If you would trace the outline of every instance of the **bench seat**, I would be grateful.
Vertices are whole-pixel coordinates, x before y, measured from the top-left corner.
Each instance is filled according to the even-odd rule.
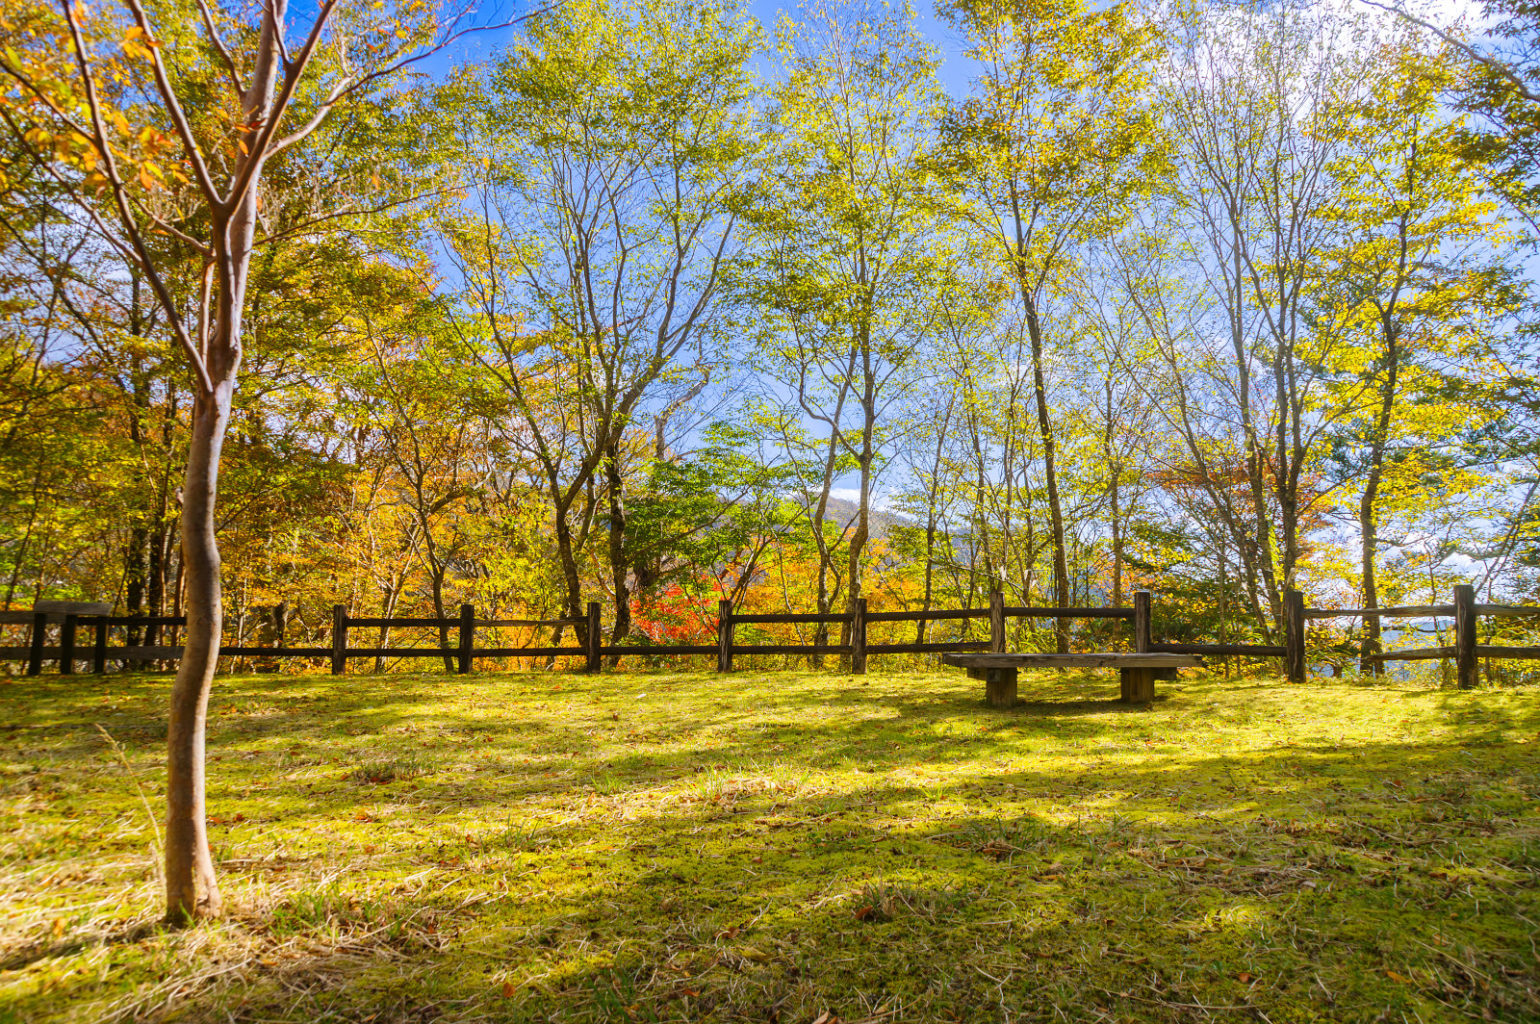
[[[1148,652],[1106,652],[1079,654],[965,652],[942,654],[941,663],[967,669],[970,677],[983,679],[986,683],[986,700],[993,707],[1010,707],[1017,703],[1017,677],[1019,668],[1096,668],[1115,667],[1120,670],[1121,698],[1126,703],[1146,703],[1153,699],[1156,673],[1169,679],[1179,667],[1203,667],[1203,659],[1194,655]]]

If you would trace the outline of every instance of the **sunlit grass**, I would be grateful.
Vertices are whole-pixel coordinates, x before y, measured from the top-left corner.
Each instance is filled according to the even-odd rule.
[[[161,931],[152,815],[161,813],[164,678],[17,679],[1,685],[0,1020],[390,1021],[557,1020],[1016,1020],[1540,1020],[1540,690],[1479,691],[1195,679],[1160,684],[1148,710],[1119,705],[1110,673],[1023,678],[1024,707],[1001,713],[982,705],[982,685],[955,674],[780,673],[220,678],[210,728],[210,809],[228,916],[179,933]]]

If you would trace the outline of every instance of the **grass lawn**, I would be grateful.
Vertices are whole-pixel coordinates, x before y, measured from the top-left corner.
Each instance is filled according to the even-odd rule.
[[[1191,679],[1157,684],[1157,703],[1143,710],[1118,704],[1115,673],[1022,676],[1023,707],[988,710],[979,684],[958,674],[781,673],[219,678],[210,723],[210,806],[227,916],[183,931],[161,931],[153,817],[161,814],[164,677],[0,680],[0,1021],[823,1021],[1376,1021],[1540,1021],[1540,689],[1457,692],[1406,686]]]

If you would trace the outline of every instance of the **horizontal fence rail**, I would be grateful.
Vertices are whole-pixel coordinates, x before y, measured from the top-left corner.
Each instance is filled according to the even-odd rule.
[[[463,605],[455,618],[350,616],[343,605],[334,605],[329,646],[283,646],[235,644],[220,647],[220,657],[327,659],[334,674],[344,674],[348,659],[441,659],[457,673],[469,673],[478,658],[582,659],[585,671],[599,672],[604,659],[639,655],[715,656],[719,673],[733,671],[736,655],[839,656],[854,673],[865,673],[869,656],[1006,651],[1008,619],[1110,619],[1131,622],[1135,652],[1281,659],[1291,682],[1306,678],[1306,621],[1348,618],[1455,618],[1454,644],[1386,651],[1367,656],[1372,662],[1454,659],[1461,688],[1476,686],[1479,658],[1540,660],[1540,647],[1500,646],[1475,642],[1478,617],[1540,617],[1540,608],[1475,602],[1474,587],[1455,586],[1453,603],[1364,609],[1308,608],[1298,590],[1285,592],[1283,644],[1160,642],[1153,640],[1151,593],[1136,591],[1132,607],[1007,606],[999,590],[991,593],[988,607],[870,612],[864,599],[855,600],[846,612],[794,613],[740,613],[725,599],[718,604],[715,644],[605,644],[599,602],[588,602],[584,617],[477,619],[472,605]],[[184,648],[170,641],[186,624],[186,616],[134,616],[37,612],[0,612],[0,625],[30,625],[27,645],[0,647],[0,661],[25,662],[27,675],[39,675],[45,663],[57,662],[60,674],[72,674],[80,662],[101,675],[111,662],[133,664],[179,660]],[[967,621],[987,619],[988,639],[898,643],[868,643],[870,624]],[[764,625],[839,625],[839,638],[810,643],[739,642],[737,627]],[[574,631],[575,645],[477,646],[477,631],[509,627]],[[349,646],[351,629],[438,629],[441,643],[431,647]],[[109,646],[112,628],[125,627],[144,641]],[[48,627],[57,626],[57,642],[48,644]]]

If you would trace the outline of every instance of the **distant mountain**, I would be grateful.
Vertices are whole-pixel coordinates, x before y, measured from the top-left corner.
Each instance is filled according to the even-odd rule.
[[[873,508],[869,513],[869,524],[870,536],[874,539],[886,539],[894,527],[911,527],[919,525],[915,520],[897,513]],[[854,522],[859,510],[857,502],[830,496],[827,506],[827,517],[843,526]]]

